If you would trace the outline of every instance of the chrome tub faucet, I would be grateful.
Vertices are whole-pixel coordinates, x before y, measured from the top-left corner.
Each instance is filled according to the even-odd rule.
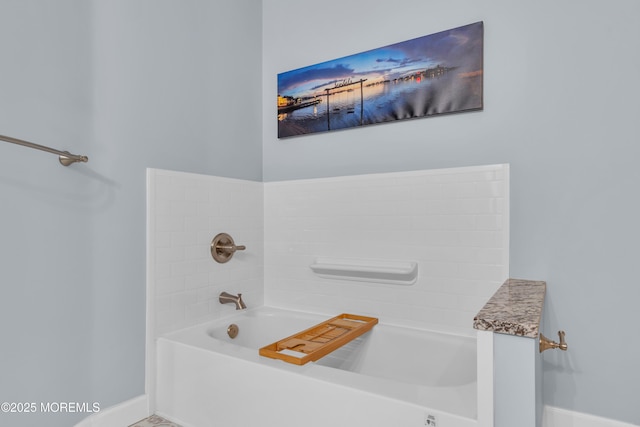
[[[232,303],[236,305],[236,310],[246,309],[246,306],[241,297],[242,294],[240,293],[236,296],[228,293],[226,292],[222,292],[219,296],[219,301],[221,304],[225,304]]]

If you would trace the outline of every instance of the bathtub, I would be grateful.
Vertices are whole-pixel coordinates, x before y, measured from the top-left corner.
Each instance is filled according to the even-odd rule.
[[[476,340],[474,336],[453,335],[387,324],[382,320],[369,332],[320,360],[300,366],[260,356],[257,349],[339,314],[317,315],[267,307],[242,311],[221,320],[192,327],[159,338],[157,344],[156,412],[188,427],[203,427],[211,425],[238,426],[412,426],[459,427],[477,426]],[[227,329],[230,324],[238,325],[238,335],[233,339],[228,336]]]

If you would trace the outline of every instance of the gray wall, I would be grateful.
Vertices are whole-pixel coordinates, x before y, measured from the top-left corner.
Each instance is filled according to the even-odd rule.
[[[325,0],[321,4],[291,0],[263,0],[263,87],[264,181],[498,163],[511,163],[511,277],[548,281],[544,334],[554,337],[558,328],[567,330],[568,353],[544,353],[544,400],[550,405],[632,423],[640,424],[640,369],[640,342],[637,337],[638,271],[640,227],[639,171],[640,61],[640,28],[637,24],[640,6],[636,0],[565,2],[546,0],[531,2],[458,0],[453,2],[410,0],[395,4],[379,0],[356,2]],[[276,136],[276,77],[278,73],[482,20],[485,25],[485,111],[424,119],[280,140]]]
[[[0,322],[2,329],[0,360],[0,402],[99,402],[102,409],[144,393],[145,275],[145,167],[154,167],[261,181],[261,7],[259,1],[93,0],[0,0],[0,133],[90,156],[90,163],[61,167],[55,156],[0,142],[0,267]],[[29,426],[40,424],[69,427],[88,414],[0,414],[0,425]]]

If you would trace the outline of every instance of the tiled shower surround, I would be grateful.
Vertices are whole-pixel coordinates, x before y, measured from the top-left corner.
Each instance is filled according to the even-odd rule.
[[[148,338],[152,339],[165,333],[177,330],[234,312],[234,305],[219,305],[218,296],[223,290],[234,294],[241,293],[248,306],[263,305],[263,183],[154,169],[148,169],[148,280],[147,287],[148,309]],[[220,232],[230,233],[237,245],[245,245],[247,250],[236,255],[229,263],[217,264],[210,255],[211,240]]]
[[[265,304],[328,314],[347,312],[379,317],[383,321],[398,321],[404,324],[417,323],[442,330],[471,329],[474,315],[508,277],[508,165],[474,167],[265,183]],[[414,285],[390,285],[316,277],[309,267],[317,257],[328,257],[340,260],[375,261],[412,261],[418,263],[418,279]]]
[[[372,315],[384,321],[423,325],[446,330],[471,330],[474,316],[508,276],[508,164],[264,183],[152,169],[148,170],[148,333],[151,347],[154,338],[162,334],[233,313],[234,306],[218,304],[217,296],[221,292],[241,293],[249,307],[263,304],[334,315],[344,312]],[[319,256],[345,260],[418,262],[418,279],[414,285],[394,285],[322,278],[315,275],[309,267]],[[214,262],[209,253],[211,240],[219,231],[231,234],[238,245],[247,245],[246,251],[237,253],[226,265]]]

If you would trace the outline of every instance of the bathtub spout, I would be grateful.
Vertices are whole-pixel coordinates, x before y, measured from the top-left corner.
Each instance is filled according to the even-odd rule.
[[[246,309],[246,305],[243,301],[240,293],[236,296],[233,295],[226,292],[222,292],[219,296],[219,301],[221,304],[234,303],[236,306],[236,310]]]

